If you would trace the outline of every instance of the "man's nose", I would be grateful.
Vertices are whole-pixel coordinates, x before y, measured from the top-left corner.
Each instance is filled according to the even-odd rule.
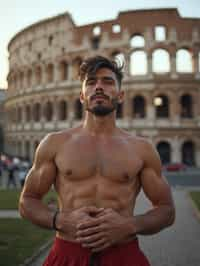
[[[104,93],[104,91],[102,87],[103,86],[96,86],[95,88],[95,92],[98,93]]]

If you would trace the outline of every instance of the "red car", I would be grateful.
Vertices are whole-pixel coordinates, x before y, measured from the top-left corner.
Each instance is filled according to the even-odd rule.
[[[181,163],[170,163],[170,164],[163,166],[163,170],[173,172],[179,171],[183,171],[187,170],[187,166],[185,164]]]

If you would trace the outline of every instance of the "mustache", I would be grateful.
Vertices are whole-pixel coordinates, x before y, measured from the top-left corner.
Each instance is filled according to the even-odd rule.
[[[99,97],[99,96],[104,98],[108,100],[110,99],[110,97],[102,93],[97,93],[93,95],[92,95],[90,99],[93,100],[97,97]]]

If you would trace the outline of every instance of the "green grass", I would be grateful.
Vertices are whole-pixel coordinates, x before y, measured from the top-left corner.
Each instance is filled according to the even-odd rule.
[[[6,210],[6,209],[10,210],[14,209],[18,209],[18,204],[21,191],[20,190],[12,189],[8,189],[4,190],[0,190],[0,210]],[[56,201],[56,195],[55,191],[51,191],[44,197],[44,201],[47,202],[48,202],[52,199]]]
[[[29,222],[21,219],[0,219],[0,266],[16,266],[24,262],[26,258],[29,258],[35,252],[47,241],[54,236],[54,232],[40,228],[35,226]]]
[[[191,191],[190,194],[191,197],[198,209],[200,212],[200,191]]]

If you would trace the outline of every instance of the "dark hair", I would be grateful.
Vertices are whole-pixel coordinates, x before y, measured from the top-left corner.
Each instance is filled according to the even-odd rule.
[[[119,86],[120,87],[121,87],[121,83],[122,81],[123,75],[122,71],[124,66],[122,63],[112,60],[109,59],[105,57],[101,56],[98,55],[98,56],[91,57],[84,60],[80,66],[79,71],[79,76],[81,81],[83,81],[88,74],[94,74],[101,68],[107,68],[114,72],[116,76]]]

